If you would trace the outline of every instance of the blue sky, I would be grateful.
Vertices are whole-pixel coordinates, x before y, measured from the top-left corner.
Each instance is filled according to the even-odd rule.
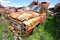
[[[0,3],[5,6],[12,6],[19,7],[23,6],[27,6],[34,0],[0,0]],[[38,0],[39,2],[44,1],[49,1],[50,2],[50,6],[48,7],[52,7],[56,4],[60,2],[60,0]]]

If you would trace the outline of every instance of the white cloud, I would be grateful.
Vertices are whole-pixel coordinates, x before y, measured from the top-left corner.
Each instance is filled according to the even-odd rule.
[[[0,0],[0,3],[4,6],[8,6],[9,5],[11,1],[9,0]]]
[[[11,4],[13,5],[9,4],[8,6],[15,7],[23,7],[23,5],[19,5]]]
[[[54,6],[55,5],[50,5],[49,8],[53,8]]]
[[[5,7],[9,6],[16,7],[20,7],[20,5],[11,4],[11,0],[0,0],[1,5],[5,6]],[[22,6],[22,5],[21,4],[21,6]]]

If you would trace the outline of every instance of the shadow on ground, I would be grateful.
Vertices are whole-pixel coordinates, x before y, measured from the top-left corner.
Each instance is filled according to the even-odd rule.
[[[48,32],[48,34],[49,32],[52,37],[53,35],[54,40],[60,40],[60,24],[59,26],[60,22],[57,22],[54,18],[54,17],[51,18],[47,18],[46,22],[44,26],[44,31]]]

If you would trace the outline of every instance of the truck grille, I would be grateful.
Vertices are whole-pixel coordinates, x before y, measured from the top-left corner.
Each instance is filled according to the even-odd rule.
[[[9,23],[11,24],[9,25],[13,25],[12,26],[20,31],[26,32],[26,25],[22,23],[22,24],[19,23],[14,21],[13,19],[10,19]]]

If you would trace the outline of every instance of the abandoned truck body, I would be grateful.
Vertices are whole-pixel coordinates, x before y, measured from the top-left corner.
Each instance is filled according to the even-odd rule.
[[[20,30],[20,28],[23,28],[24,31],[26,31],[28,33],[30,30],[32,30],[33,28],[35,28],[36,25],[40,23],[43,23],[43,21],[46,19],[46,14],[44,13],[43,14],[39,14],[34,12],[30,12],[29,10],[28,12],[25,13],[25,12],[22,12],[22,15],[21,12],[12,13],[9,15],[10,23],[12,26],[16,27],[17,29]],[[21,26],[23,24],[23,26]],[[19,28],[19,27],[21,27]],[[20,24],[21,24],[21,25]],[[27,35],[27,34],[26,35]]]
[[[30,33],[31,33],[36,26],[37,25],[40,23],[40,24],[44,22],[47,16],[47,10],[44,10],[44,12],[37,13],[33,11],[27,11],[15,12],[8,14],[9,22],[10,23],[9,27],[12,32],[16,32],[17,33],[21,32],[24,33],[25,38],[26,37],[28,37]],[[48,3],[45,4],[47,7],[48,5]],[[40,4],[43,5],[45,5],[44,4]],[[45,8],[46,9],[49,7]],[[43,6],[43,8],[44,8],[44,7]]]

